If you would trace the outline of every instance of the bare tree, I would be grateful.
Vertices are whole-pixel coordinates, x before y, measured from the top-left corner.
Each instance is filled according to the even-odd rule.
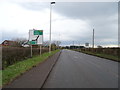
[[[53,41],[52,43],[56,45],[57,46],[58,46],[62,43],[59,41]]]
[[[44,41],[43,44],[43,46],[49,46],[49,41]]]
[[[54,41],[53,40],[52,45],[54,45],[55,48],[59,48],[59,45],[62,43],[59,41]]]
[[[21,45],[27,43],[28,40],[25,38],[14,38],[11,40],[16,42],[16,46],[23,46]]]

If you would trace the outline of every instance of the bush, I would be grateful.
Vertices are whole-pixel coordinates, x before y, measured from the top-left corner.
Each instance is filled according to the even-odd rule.
[[[25,60],[26,58],[30,58],[31,56],[31,50],[28,46],[28,48],[20,47],[2,47],[2,69],[6,68],[6,67],[11,65],[19,61]],[[33,55],[39,55],[40,53],[40,52],[39,48],[33,48],[32,51],[33,51]],[[47,52],[49,51],[47,50],[49,49],[45,48],[43,50],[42,48],[42,53]]]
[[[86,49],[81,49],[81,51],[87,51],[95,53],[100,53],[109,55],[118,56],[119,48],[93,48],[95,49],[91,48],[84,48]]]

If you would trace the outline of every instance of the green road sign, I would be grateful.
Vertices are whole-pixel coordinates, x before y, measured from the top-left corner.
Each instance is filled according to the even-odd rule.
[[[43,30],[34,30],[34,35],[43,35]]]
[[[33,45],[38,43],[35,41],[29,41],[28,44],[32,44]]]

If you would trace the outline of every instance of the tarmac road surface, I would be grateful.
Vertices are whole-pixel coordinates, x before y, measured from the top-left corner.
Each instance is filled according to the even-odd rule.
[[[57,52],[56,54],[50,57],[46,60],[42,62],[35,67],[34,67],[30,70],[29,70],[22,75],[17,78],[12,82],[5,86],[4,86],[3,90],[9,90],[6,88],[24,88],[21,90],[25,89],[24,90],[30,89],[31,90],[40,90],[40,89],[42,86],[46,78],[49,74],[48,74],[53,66],[53,65],[56,61],[60,54],[60,52]]]
[[[69,50],[62,50],[62,52],[59,59],[58,60],[55,66],[50,74],[50,75],[47,80],[43,87],[44,88],[118,88],[118,62],[113,61],[97,57],[81,53]]]

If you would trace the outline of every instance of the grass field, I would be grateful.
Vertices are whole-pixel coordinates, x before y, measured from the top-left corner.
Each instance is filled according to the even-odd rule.
[[[0,77],[0,83],[1,81],[3,86],[4,85],[10,82],[16,78],[16,77],[21,75],[23,73],[35,66],[41,62],[47,59],[48,57],[53,55],[59,51],[61,50],[55,50],[57,51],[53,51],[50,53],[45,53],[40,56],[35,56],[32,58],[27,59],[23,61],[21,61],[13,65],[9,66],[4,70],[2,70],[2,77]],[[1,74],[1,70],[0,72]]]
[[[2,86],[2,70],[0,70],[0,89]]]
[[[110,59],[110,60],[119,61],[118,56],[115,56],[102,53],[95,53],[87,51],[74,50],[74,51],[78,51],[84,53],[96,56],[103,58]]]
[[[98,53],[94,53],[86,51],[81,51],[84,53],[97,56],[104,58],[109,59],[116,61],[118,61],[118,56],[108,55],[109,54]]]

